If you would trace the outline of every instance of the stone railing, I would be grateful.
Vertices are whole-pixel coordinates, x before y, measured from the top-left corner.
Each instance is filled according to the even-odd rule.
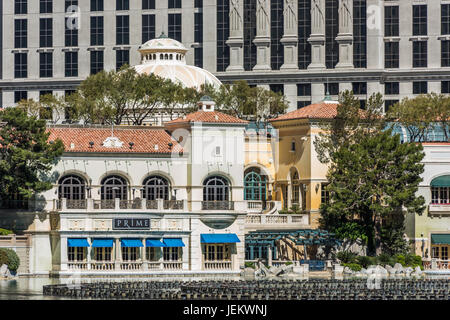
[[[276,215],[258,214],[247,214],[245,223],[249,225],[253,225],[257,224],[264,225],[286,225],[295,224],[308,225],[309,221],[308,220],[308,215],[306,214],[295,215],[295,214]]]
[[[232,262],[230,261],[205,261],[204,264],[204,270],[232,270]]]
[[[234,202],[232,201],[202,201],[202,210],[234,210]]]
[[[182,262],[172,261],[164,261],[163,264],[163,269],[166,270],[181,270],[182,268]]]
[[[450,215],[450,204],[430,204],[429,207],[429,212],[430,214],[445,215]]]
[[[157,210],[158,208],[158,201],[156,200],[146,200],[146,209],[153,210]]]
[[[153,200],[149,200],[138,198],[131,200],[112,199],[104,200],[93,199],[89,198],[84,200],[71,200],[65,199],[55,200],[53,203],[53,210],[61,211],[72,210],[85,210],[89,211],[96,210],[114,210],[116,211],[125,210],[187,210],[187,200],[165,200],[161,199]]]
[[[423,263],[424,269],[429,270],[450,270],[450,260],[445,260],[435,259],[431,259],[433,260],[429,260],[423,261]]]
[[[142,270],[142,262],[136,262],[133,261],[129,262],[121,262],[120,264],[120,268],[121,270],[132,271],[138,271]]]
[[[86,262],[68,262],[67,265],[69,270],[76,271],[84,271],[88,270],[88,263]]]
[[[106,261],[102,262],[101,261],[97,261],[95,262],[91,262],[91,270],[98,271],[111,271],[115,270],[115,263],[110,261]]]
[[[142,200],[140,199],[135,199],[133,200],[120,200],[119,207],[121,209],[142,209]]]

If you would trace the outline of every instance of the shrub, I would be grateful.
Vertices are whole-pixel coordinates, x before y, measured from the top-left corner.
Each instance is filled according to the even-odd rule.
[[[245,262],[245,268],[251,268],[255,269],[255,263],[253,262]]]
[[[4,249],[0,248],[0,267],[5,264],[8,265],[8,257],[6,251]]]
[[[343,264],[346,263],[348,264],[351,263],[355,262],[356,254],[355,254],[351,252],[345,251],[340,251],[342,252],[338,252],[336,256]]]
[[[12,231],[0,228],[0,234],[1,236],[5,236],[13,233]]]
[[[362,268],[362,266],[356,263],[344,263],[343,266],[346,267],[347,267],[353,271],[355,271],[356,272],[361,270]]]
[[[2,248],[1,250],[0,248],[0,265],[5,264],[7,265],[9,270],[12,272],[16,272],[19,267],[20,263],[20,260],[18,256],[14,250]]]
[[[289,261],[284,264],[287,266],[291,265],[294,263],[290,261]]]
[[[367,256],[359,256],[357,257],[356,258],[356,262],[363,267],[366,268],[371,265],[376,263],[374,258]]]
[[[389,254],[383,253],[377,257],[377,263],[383,265],[389,265],[393,266],[393,261],[392,257]]]
[[[407,265],[405,256],[401,254],[398,254],[394,256],[396,263],[400,263],[404,268]]]

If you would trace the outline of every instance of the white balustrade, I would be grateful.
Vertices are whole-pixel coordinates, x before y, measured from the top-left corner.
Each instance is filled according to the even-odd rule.
[[[182,262],[168,261],[170,262],[164,261],[163,264],[163,269],[166,270],[181,270],[182,268]]]
[[[232,268],[232,262],[230,261],[208,261],[204,262],[204,269],[207,270],[231,270]]]

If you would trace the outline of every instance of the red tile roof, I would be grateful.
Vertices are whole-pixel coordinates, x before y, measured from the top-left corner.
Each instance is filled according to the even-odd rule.
[[[111,128],[49,128],[48,131],[50,132],[49,141],[53,141],[60,138],[64,144],[66,152],[94,152],[117,153],[145,153],[164,154],[183,151],[182,147],[164,130],[151,128],[145,129],[137,129],[114,128],[114,137],[117,137],[123,143],[122,147],[114,148],[103,146],[103,142],[112,135]],[[91,149],[89,142],[95,142]],[[130,150],[130,142],[135,143]],[[172,148],[169,147],[169,143],[173,144]],[[154,149],[157,144],[157,150]]]
[[[195,122],[216,123],[221,123],[242,124],[247,124],[249,121],[242,120],[236,117],[216,111],[200,111],[195,112],[166,123],[166,124],[191,123]]]
[[[337,109],[338,103],[329,103],[321,102],[314,104],[296,110],[280,116],[277,118],[269,120],[271,121],[269,122],[286,120],[303,119],[330,119],[334,118],[337,114]]]

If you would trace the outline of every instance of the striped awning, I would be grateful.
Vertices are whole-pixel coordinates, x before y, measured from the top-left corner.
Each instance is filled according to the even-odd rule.
[[[68,241],[68,247],[90,247],[89,243],[86,238],[69,238]]]

